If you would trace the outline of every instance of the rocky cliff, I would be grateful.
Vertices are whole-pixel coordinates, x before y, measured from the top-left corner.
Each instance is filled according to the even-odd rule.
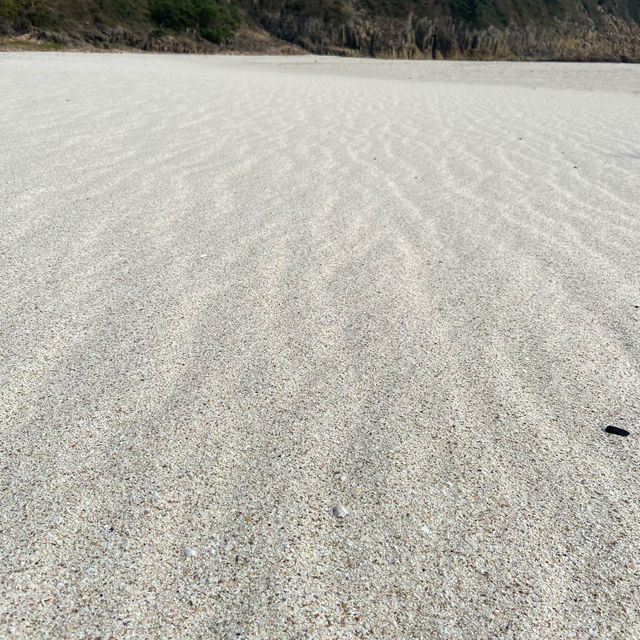
[[[517,59],[603,61],[640,61],[640,0],[83,0],[0,0],[0,32],[14,36],[23,34],[62,46],[80,46],[84,43],[102,48],[131,48],[182,52],[232,50],[240,51],[293,52],[302,49],[313,53],[423,59]]]
[[[278,5],[268,0],[258,0],[246,10],[271,33],[315,53],[396,58],[457,59],[528,59],[600,61],[640,61],[640,2],[629,1],[562,4],[551,0],[541,0],[539,8],[534,1],[518,7],[515,0],[511,4],[503,3],[500,11],[485,2],[474,3],[470,0],[465,4],[453,2],[427,5],[416,2],[386,5],[382,2],[343,4],[334,2],[323,8],[317,4],[310,9],[306,5],[307,0],[286,0]]]

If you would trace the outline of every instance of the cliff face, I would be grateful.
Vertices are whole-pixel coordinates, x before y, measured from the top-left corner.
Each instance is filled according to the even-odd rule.
[[[293,52],[301,48],[314,53],[421,59],[515,59],[640,61],[640,0],[82,0],[0,0],[0,34],[24,34],[63,46],[89,46],[105,48],[131,48],[180,52],[234,50],[238,51]]]
[[[391,58],[438,59],[524,59],[640,61],[640,26],[635,15],[633,0],[629,0],[629,6],[620,0],[606,5],[604,0],[590,6],[583,2],[578,10],[569,11],[560,5],[553,14],[504,12],[496,16],[475,14],[471,10],[466,17],[455,10],[455,3],[425,6],[413,2],[411,7],[395,6],[391,9],[368,2],[379,12],[374,13],[364,4],[339,5],[335,2],[324,9],[307,8],[304,2],[284,2],[278,6],[268,0],[257,0],[247,10],[270,32],[279,38],[297,44],[310,51],[322,54],[357,55]]]

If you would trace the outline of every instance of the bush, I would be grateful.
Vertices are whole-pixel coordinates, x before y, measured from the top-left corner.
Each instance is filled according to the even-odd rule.
[[[241,22],[240,14],[237,8],[224,0],[150,0],[149,6],[152,19],[157,26],[179,32],[183,32],[188,29],[194,29],[204,38],[215,43],[219,43],[231,37],[239,27]]]
[[[18,31],[26,31],[33,26],[43,28],[51,28],[55,23],[55,17],[48,3],[44,0],[0,0],[0,23],[5,23]]]
[[[15,17],[18,13],[18,6],[14,0],[0,0],[0,19],[5,18],[11,18]]]

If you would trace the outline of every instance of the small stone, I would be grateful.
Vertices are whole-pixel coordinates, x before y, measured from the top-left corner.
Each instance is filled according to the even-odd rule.
[[[608,425],[604,430],[605,432],[617,435],[624,437],[626,437],[629,435],[629,431],[626,430],[612,425]]]
[[[185,555],[188,557],[195,557],[197,554],[195,550],[190,548],[186,548],[185,551]]]
[[[431,533],[430,529],[425,525],[421,527],[421,530],[423,534],[428,535]]]
[[[333,508],[333,513],[336,517],[340,518],[344,518],[348,515],[348,511],[343,505],[339,503],[338,505]]]

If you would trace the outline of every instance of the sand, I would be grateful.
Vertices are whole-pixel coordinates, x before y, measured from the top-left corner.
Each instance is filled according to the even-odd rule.
[[[597,64],[398,62],[345,59],[7,53],[0,55],[0,638],[25,639],[323,639],[637,638],[640,632],[640,66]],[[630,430],[627,439],[602,431],[608,423]]]

